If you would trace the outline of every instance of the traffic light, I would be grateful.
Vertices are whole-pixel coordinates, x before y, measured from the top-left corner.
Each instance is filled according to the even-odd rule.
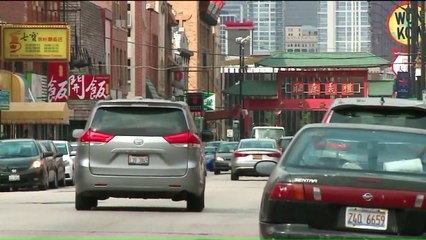
[[[190,109],[190,111],[195,112],[201,112],[203,111],[204,101],[204,94],[201,92],[194,92],[192,93],[187,93],[187,103]]]

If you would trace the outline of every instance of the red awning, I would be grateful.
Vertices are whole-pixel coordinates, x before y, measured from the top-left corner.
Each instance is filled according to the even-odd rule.
[[[239,105],[237,106],[236,106],[232,109],[221,110],[217,111],[209,111],[205,112],[204,117],[204,119],[208,121],[215,120],[231,118],[238,116],[239,116],[241,109]]]

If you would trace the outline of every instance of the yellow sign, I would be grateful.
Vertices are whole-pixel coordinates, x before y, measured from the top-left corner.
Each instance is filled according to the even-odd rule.
[[[400,44],[404,45],[408,45],[408,40],[411,36],[412,29],[411,28],[411,19],[408,13],[409,9],[409,3],[405,2],[400,5],[396,6],[390,13],[388,17],[388,30],[393,39]],[[420,40],[420,35],[421,31],[420,26],[421,26],[420,19],[420,14],[421,8],[419,5],[418,10],[419,21],[418,28],[419,37],[418,35],[419,42]]]
[[[57,24],[53,25],[45,24],[40,25],[36,24],[32,25],[26,24],[14,24],[12,25],[4,25],[2,33],[3,38],[2,45],[3,58],[6,60],[65,60],[69,61],[70,57],[70,29],[69,25],[63,24],[59,25]]]

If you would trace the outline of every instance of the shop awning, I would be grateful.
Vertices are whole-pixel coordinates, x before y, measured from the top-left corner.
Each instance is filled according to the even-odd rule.
[[[10,102],[10,110],[1,110],[1,123],[4,124],[65,124],[69,125],[69,110],[66,102],[61,102],[49,103],[47,102]]]
[[[269,81],[251,80],[247,80],[243,82],[242,90],[243,96],[257,96],[272,97],[277,96],[277,82],[275,81]],[[233,95],[239,95],[240,93],[240,85],[236,84],[224,90],[223,92],[226,93]]]
[[[368,52],[295,52],[283,52],[275,52],[268,56],[260,60],[255,63],[256,66],[261,66],[277,68],[364,68],[390,65],[390,62],[380,57]]]

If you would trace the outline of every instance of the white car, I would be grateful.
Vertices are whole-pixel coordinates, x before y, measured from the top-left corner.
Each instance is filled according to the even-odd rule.
[[[63,155],[63,159],[65,166],[65,178],[68,185],[74,185],[74,160],[76,153],[68,141],[63,141],[55,140],[54,143],[58,149]]]

